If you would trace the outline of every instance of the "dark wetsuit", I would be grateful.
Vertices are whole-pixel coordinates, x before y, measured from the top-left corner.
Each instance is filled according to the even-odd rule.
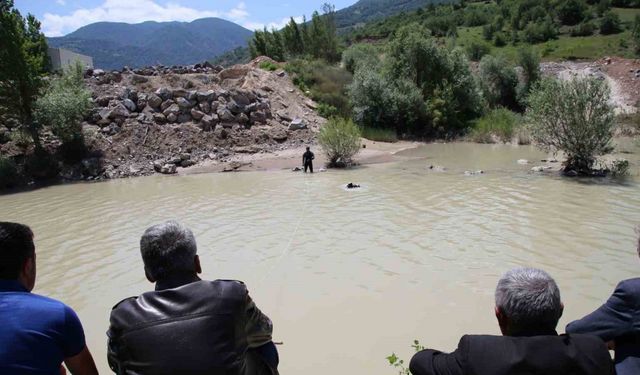
[[[303,154],[303,160],[304,172],[306,173],[308,168],[312,174],[313,172],[313,165],[312,161],[313,161],[315,157],[313,153],[309,150]]]

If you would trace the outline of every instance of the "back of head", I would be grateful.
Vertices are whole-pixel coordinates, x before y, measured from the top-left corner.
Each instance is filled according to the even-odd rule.
[[[24,262],[34,254],[35,250],[33,239],[33,233],[29,227],[22,224],[6,222],[0,222],[0,279],[9,280],[13,280],[18,279]]]
[[[517,268],[507,272],[498,283],[495,294],[496,306],[507,318],[509,322],[509,333],[546,331],[555,329],[563,311],[559,288],[551,276],[544,271],[532,268]]]
[[[194,235],[190,230],[179,223],[175,221],[169,221],[162,224],[153,226],[147,229],[141,238],[140,243],[140,249],[147,274],[155,280],[162,280],[168,277],[184,274],[196,273],[194,259],[197,252],[197,247]]]

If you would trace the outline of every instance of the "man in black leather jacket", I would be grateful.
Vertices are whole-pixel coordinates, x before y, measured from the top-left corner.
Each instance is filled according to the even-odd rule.
[[[149,281],[156,284],[155,290],[136,297],[127,298],[115,306],[111,313],[108,335],[108,361],[111,368],[116,374],[167,374],[248,375],[277,374],[278,354],[271,340],[272,322],[255,306],[243,282],[222,280],[210,281],[201,280],[197,275],[201,270],[195,239],[191,231],[173,220],[147,229],[141,239],[140,246],[146,275]]]

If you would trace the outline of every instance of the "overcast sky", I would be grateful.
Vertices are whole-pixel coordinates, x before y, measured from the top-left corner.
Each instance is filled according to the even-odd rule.
[[[280,0],[270,1],[248,0],[239,1],[235,0],[15,0],[15,5],[23,14],[32,13],[42,22],[42,31],[49,37],[66,35],[87,24],[102,21],[137,23],[147,21],[191,21],[195,19],[207,17],[218,17],[232,21],[252,30],[266,26],[279,28],[283,26],[291,16],[299,20],[305,15],[309,18],[313,11],[321,8],[323,0],[314,1],[302,0]],[[334,0],[330,2],[340,9],[353,4],[357,0]]]

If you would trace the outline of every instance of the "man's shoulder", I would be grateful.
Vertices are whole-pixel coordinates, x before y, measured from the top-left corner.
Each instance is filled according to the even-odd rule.
[[[208,293],[212,293],[220,297],[228,297],[233,296],[244,297],[247,293],[246,285],[242,281],[236,280],[222,280],[201,280],[176,288],[167,290],[146,292],[138,296],[134,296],[128,297],[120,301],[113,306],[112,311],[128,307],[157,296],[169,294],[185,294],[197,296],[203,292]]]
[[[69,306],[62,302],[53,298],[33,293],[24,293],[24,295],[20,296],[23,301],[28,304],[31,308],[41,310],[48,312],[56,312],[63,313],[69,311],[73,311]]]
[[[640,293],[640,278],[633,278],[631,279],[624,280],[620,282],[619,282],[616,288],[622,290],[636,293]]]

